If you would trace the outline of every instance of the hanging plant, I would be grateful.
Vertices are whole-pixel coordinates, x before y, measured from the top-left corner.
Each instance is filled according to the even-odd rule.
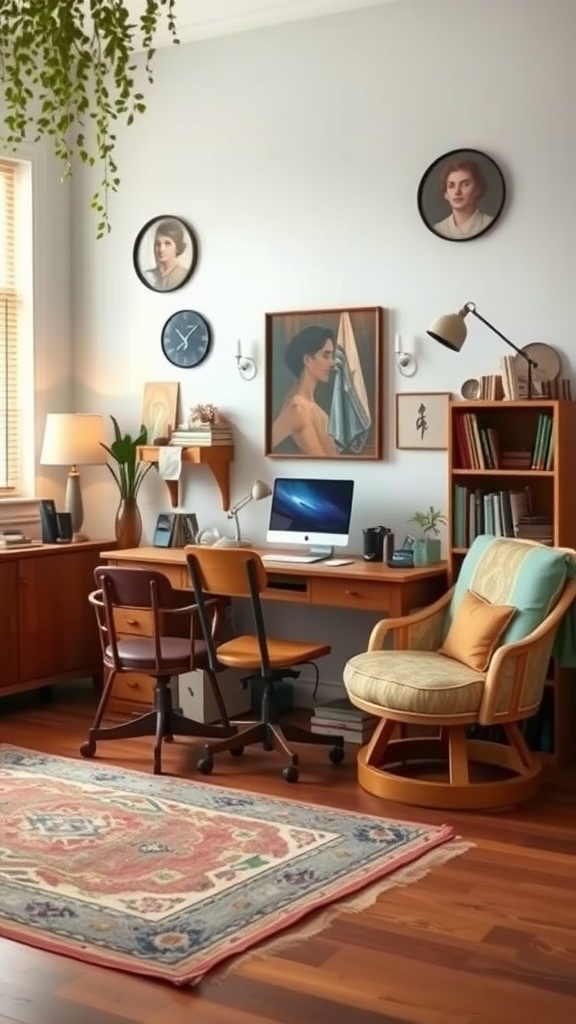
[[[13,148],[25,141],[51,137],[56,155],[64,165],[63,179],[72,176],[74,155],[87,165],[102,164],[102,180],[90,203],[98,216],[97,237],[110,231],[108,209],[109,193],[117,191],[120,183],[114,152],[116,142],[115,121],[122,120],[130,126],[135,115],[145,112],[144,96],[137,87],[134,50],[143,50],[144,70],[149,83],[153,83],[152,66],[154,38],[164,17],[173,41],[177,42],[175,15],[176,0],[141,0],[142,11],[135,25],[124,0],[0,0],[0,79],[5,105],[4,122],[6,130],[3,141]]]

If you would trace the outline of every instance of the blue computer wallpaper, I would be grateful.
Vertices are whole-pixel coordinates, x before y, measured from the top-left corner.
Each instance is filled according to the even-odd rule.
[[[309,533],[316,532],[343,534],[348,533],[352,506],[353,481],[342,480],[282,479],[275,480],[269,527],[272,530],[279,530]]]

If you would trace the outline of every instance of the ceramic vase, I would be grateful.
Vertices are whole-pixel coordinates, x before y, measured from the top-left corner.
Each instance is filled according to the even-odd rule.
[[[140,512],[137,503],[136,498],[122,498],[118,507],[115,520],[115,534],[117,543],[119,549],[138,547],[140,542],[142,531],[142,524]]]

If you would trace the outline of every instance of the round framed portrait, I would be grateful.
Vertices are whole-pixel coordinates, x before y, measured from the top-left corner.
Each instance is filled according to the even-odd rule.
[[[506,192],[505,180],[500,169],[494,160],[483,152],[472,149],[457,149],[448,152],[439,157],[428,167],[419,184],[417,201],[420,215],[425,224],[437,237],[456,242],[463,242],[478,238],[494,227],[503,210]]]
[[[189,279],[195,267],[197,258],[197,243],[191,228],[182,218],[172,215],[162,215],[152,219],[143,226],[136,237],[133,250],[134,267],[141,282],[147,287],[155,291],[170,292],[182,287]]]

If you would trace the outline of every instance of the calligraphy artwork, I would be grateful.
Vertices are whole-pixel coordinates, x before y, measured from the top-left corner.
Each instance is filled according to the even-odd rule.
[[[422,449],[440,450],[448,448],[448,421],[451,393],[439,392],[429,392],[427,393],[397,393],[396,398],[396,448],[413,450]]]

